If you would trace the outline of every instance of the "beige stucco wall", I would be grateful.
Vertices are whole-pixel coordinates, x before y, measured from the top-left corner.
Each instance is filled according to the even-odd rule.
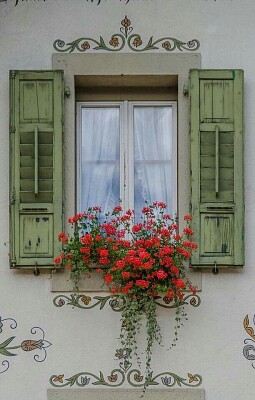
[[[242,271],[221,272],[217,276],[209,272],[202,274],[201,305],[197,308],[187,307],[189,318],[180,332],[178,346],[170,351],[166,350],[171,340],[171,310],[159,309],[159,321],[162,327],[165,347],[154,347],[153,369],[155,374],[168,371],[187,379],[189,374],[199,374],[204,378],[201,387],[205,389],[205,400],[253,400],[255,389],[255,372],[250,361],[243,357],[244,341],[248,336],[243,327],[243,319],[248,313],[251,325],[255,302],[254,282],[255,278],[254,254],[255,194],[255,159],[254,155],[255,139],[254,133],[255,79],[253,71],[255,63],[254,42],[255,29],[254,24],[255,4],[253,0],[131,0],[127,3],[123,0],[102,0],[100,4],[84,0],[58,0],[20,1],[16,8],[14,0],[0,3],[0,133],[1,137],[0,156],[0,219],[1,223],[0,236],[0,315],[3,319],[14,318],[18,324],[15,329],[11,329],[11,321],[3,321],[0,343],[14,335],[13,347],[28,339],[41,340],[43,332],[32,333],[31,328],[40,327],[45,331],[45,337],[52,345],[46,348],[47,356],[44,362],[38,364],[33,358],[36,352],[25,352],[21,348],[14,350],[15,357],[0,356],[0,366],[4,360],[9,360],[9,369],[0,375],[1,388],[0,399],[21,400],[46,400],[50,376],[64,374],[64,379],[84,371],[98,375],[101,370],[106,377],[120,364],[114,355],[119,345],[117,338],[119,333],[119,314],[112,311],[108,304],[101,310],[97,307],[87,311],[69,306],[55,307],[52,300],[57,294],[51,292],[51,276],[46,272],[37,277],[28,272],[16,272],[8,268],[8,189],[9,109],[8,100],[9,92],[8,73],[10,69],[50,69],[52,65],[53,41],[59,38],[67,42],[83,36],[98,39],[100,35],[108,42],[112,34],[119,31],[121,21],[126,14],[131,21],[135,33],[139,33],[145,43],[152,34],[155,39],[170,36],[186,41],[194,38],[200,40],[201,68],[240,68],[245,70],[245,174],[246,218],[245,239],[246,265]],[[158,53],[167,54],[161,47]],[[122,52],[132,52],[125,47]],[[4,363],[0,372],[7,367]],[[87,388],[94,389],[91,383]]]

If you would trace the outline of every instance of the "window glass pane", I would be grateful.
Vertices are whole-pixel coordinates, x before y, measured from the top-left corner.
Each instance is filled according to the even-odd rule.
[[[101,206],[103,212],[111,210],[115,205],[119,203],[120,193],[120,124],[119,107],[82,107],[82,137],[81,144],[82,148],[81,157],[81,211],[86,209],[91,206]]]
[[[139,211],[144,206],[145,200],[150,204],[155,201],[162,201],[167,203],[168,207],[168,212],[173,215],[176,193],[175,180],[174,178],[176,171],[174,171],[176,165],[173,154],[173,135],[172,106],[144,106],[134,106],[134,186],[135,195],[134,202],[137,216]]]

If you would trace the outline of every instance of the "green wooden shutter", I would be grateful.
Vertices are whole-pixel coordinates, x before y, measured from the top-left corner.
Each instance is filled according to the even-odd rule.
[[[224,266],[235,267],[244,265],[244,231],[243,224],[244,220],[243,157],[243,70],[190,70],[190,115],[191,137],[191,207],[193,219],[193,228],[195,232],[195,239],[199,245],[199,249],[192,258],[191,265],[195,267]]]
[[[19,267],[49,267],[54,265],[54,259],[61,249],[57,239],[57,234],[62,231],[63,211],[62,198],[62,134],[63,112],[63,71],[10,71],[10,237],[10,264],[12,268]]]

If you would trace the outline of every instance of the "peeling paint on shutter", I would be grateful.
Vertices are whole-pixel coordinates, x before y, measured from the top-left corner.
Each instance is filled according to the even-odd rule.
[[[62,231],[63,221],[62,208],[62,134],[63,112],[63,71],[10,71],[10,78],[10,223],[10,261],[11,267],[50,267],[54,265],[54,257],[60,252],[60,246],[57,239],[57,234]]]
[[[190,75],[190,115],[191,137],[191,208],[193,219],[193,228],[195,232],[195,239],[199,244],[199,249],[192,258],[191,265],[195,267],[224,266],[235,267],[244,265],[244,200],[243,177],[243,70],[191,70]]]

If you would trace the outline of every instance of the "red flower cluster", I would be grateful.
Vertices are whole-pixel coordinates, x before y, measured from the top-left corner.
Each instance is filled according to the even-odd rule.
[[[197,248],[197,244],[188,239],[193,233],[192,229],[187,225],[180,234],[175,220],[165,213],[167,206],[162,202],[156,202],[151,205],[146,205],[142,210],[141,222],[135,222],[134,212],[130,210],[124,213],[120,205],[113,208],[112,213],[108,213],[103,224],[100,212],[100,207],[92,207],[82,214],[78,214],[68,220],[74,229],[73,236],[69,237],[63,232],[58,235],[59,239],[64,245],[61,256],[56,258],[55,262],[59,265],[66,265],[72,273],[77,275],[83,270],[89,270],[92,263],[99,266],[96,271],[103,274],[104,281],[110,285],[111,293],[129,294],[133,296],[138,296],[146,291],[153,297],[162,292],[168,299],[175,299],[182,298],[184,290],[190,290],[193,294],[196,290],[187,279],[184,266],[184,262],[190,258],[193,251]],[[187,214],[184,218],[188,225],[191,218]]]

